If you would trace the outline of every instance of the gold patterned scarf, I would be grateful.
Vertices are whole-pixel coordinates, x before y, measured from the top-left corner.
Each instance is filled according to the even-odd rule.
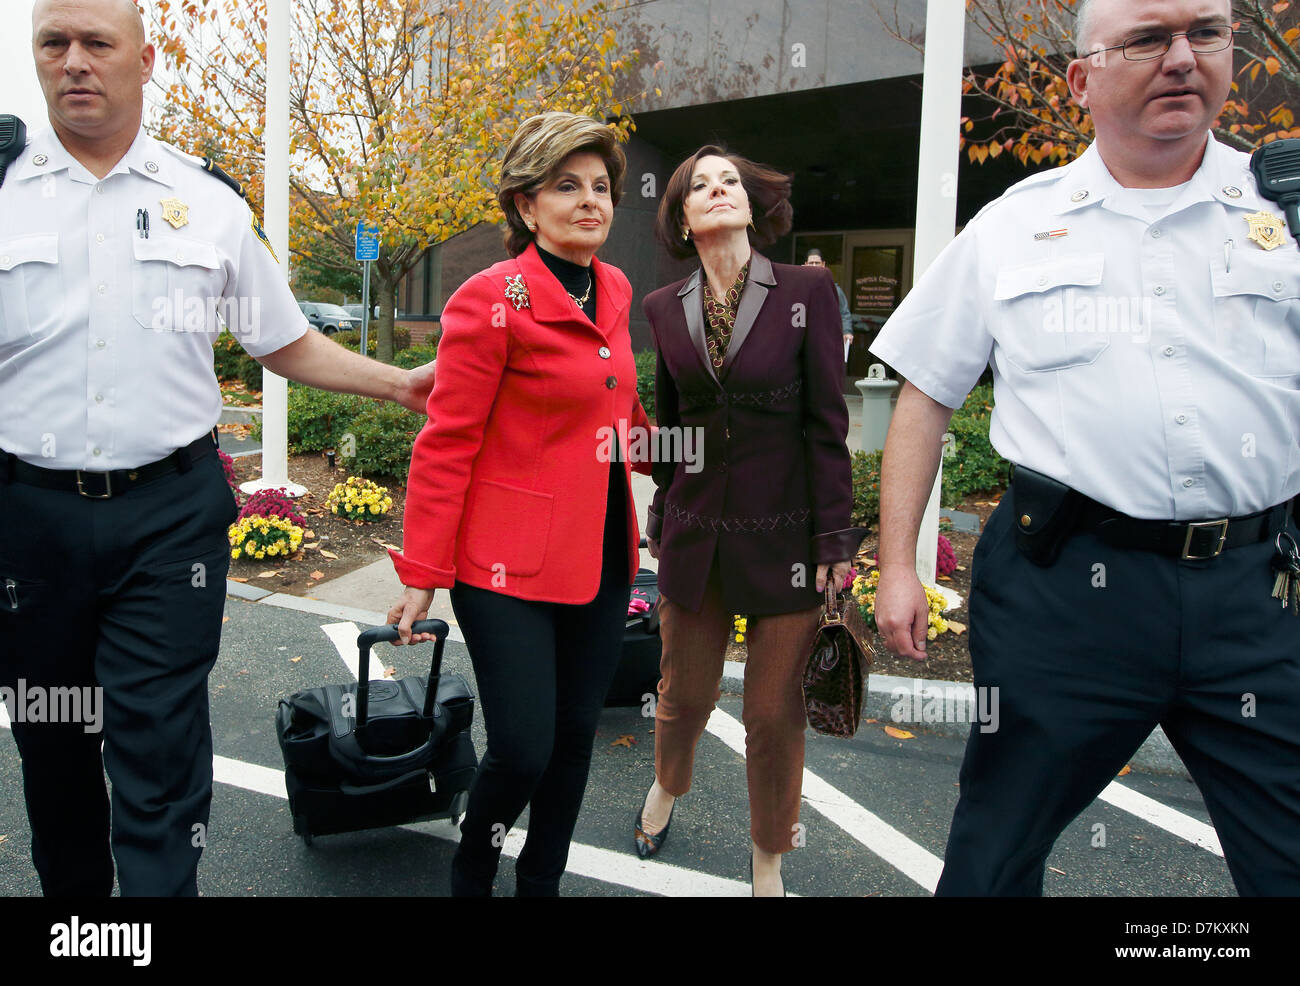
[[[708,278],[702,274],[704,285],[703,303],[706,320],[706,345],[715,370],[720,371],[723,365],[735,325],[738,307],[750,266],[748,260],[739,272],[734,283],[721,300],[714,298],[708,284]]]

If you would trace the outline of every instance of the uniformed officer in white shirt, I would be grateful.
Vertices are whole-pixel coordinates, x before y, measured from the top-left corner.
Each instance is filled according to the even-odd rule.
[[[1290,505],[1300,488],[1300,257],[1255,187],[1247,156],[1206,136],[1230,89],[1233,53],[1228,0],[1091,0],[1081,6],[1079,57],[1069,68],[1070,89],[1095,122],[1096,142],[1075,162],[1018,183],[976,217],[925,273],[871,349],[906,378],[884,452],[878,622],[890,650],[923,660],[927,605],[913,566],[917,533],[950,417],[991,361],[996,391],[990,440],[1018,469],[978,544],[972,577],[970,649],[977,688],[999,688],[1000,728],[971,731],[938,894],[1041,894],[1046,856],[1058,836],[1113,778],[1156,725],[1161,724],[1204,794],[1236,886],[1241,894],[1300,894],[1300,621],[1272,595],[1274,558],[1298,536]]]
[[[115,867],[123,895],[193,895],[208,818],[213,776],[206,679],[218,652],[229,550],[225,534],[236,508],[215,448],[214,428],[223,404],[213,369],[212,341],[224,320],[248,352],[272,371],[314,386],[387,398],[422,411],[432,380],[432,365],[410,373],[360,357],[309,330],[259,226],[233,183],[141,130],[142,87],[150,78],[155,55],[131,0],[38,0],[33,15],[33,49],[53,128],[34,138],[0,184],[0,511],[5,520],[0,545],[0,684],[10,696],[56,695],[54,689],[102,687],[102,720],[88,721],[94,698],[73,721],[47,722],[11,706],[13,730],[22,758],[34,862],[46,894],[108,895]],[[104,767],[113,783],[111,835]]]

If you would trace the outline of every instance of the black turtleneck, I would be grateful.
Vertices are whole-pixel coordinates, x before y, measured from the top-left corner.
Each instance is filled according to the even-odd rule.
[[[584,296],[590,285],[591,291],[581,309],[594,324],[596,311],[596,288],[594,282],[594,270],[589,265],[585,267],[559,257],[549,252],[537,245],[537,251],[540,258],[570,296],[576,300]]]

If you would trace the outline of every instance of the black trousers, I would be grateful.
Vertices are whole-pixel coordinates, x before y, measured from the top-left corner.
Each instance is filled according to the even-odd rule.
[[[212,784],[212,746],[206,680],[218,653],[230,551],[224,532],[237,512],[218,457],[211,453],[194,462],[189,472],[167,476],[105,501],[0,480],[0,515],[5,518],[0,544],[0,686],[31,696],[57,688],[102,689],[102,732],[87,721],[23,722],[31,709],[9,708],[22,765],[34,863],[46,895],[108,896],[112,891],[115,861],[122,895],[195,896],[198,859],[206,840]],[[104,770],[113,784],[110,839],[110,809]]]
[[[456,896],[489,896],[504,837],[525,807],[529,807],[528,833],[516,866],[516,893],[520,896],[556,896],[566,866],[569,846],[586,788],[595,733],[603,703],[618,665],[630,594],[627,554],[626,484],[621,463],[611,463],[600,586],[592,602],[580,605],[540,603],[457,583],[451,591],[451,601],[471,657],[487,734],[487,747],[470,794],[452,870],[452,893]]]
[[[1300,895],[1300,620],[1271,597],[1273,542],[1227,550],[1215,560],[1189,561],[1107,546],[1089,533],[1072,537],[1051,569],[1036,568],[1017,552],[1009,500],[995,511],[976,549],[971,592],[971,652],[976,688],[999,688],[999,727],[990,733],[973,726],[960,775],[960,793],[937,895],[1040,895],[1046,858],[1060,833],[1112,780],[1158,723],[1163,728],[1202,792],[1237,890],[1242,895]]]

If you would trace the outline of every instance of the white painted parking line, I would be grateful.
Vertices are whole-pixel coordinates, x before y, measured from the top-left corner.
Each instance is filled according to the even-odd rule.
[[[11,728],[11,722],[6,705],[2,702],[0,702],[0,728],[8,729]]]
[[[353,678],[359,678],[359,656],[357,644],[357,638],[360,632],[353,622],[322,624],[320,629],[329,637]],[[369,661],[369,680],[384,680],[385,663],[372,652]]]
[[[382,626],[388,622],[386,614],[318,600],[295,596],[285,593],[275,593],[259,600],[255,605],[268,605],[316,615],[351,621],[369,626]],[[449,627],[448,641],[464,644],[464,637],[457,624],[447,620]]]
[[[1099,794],[1099,799],[1130,813],[1186,841],[1196,845],[1222,858],[1223,851],[1216,832],[1212,826],[1178,811],[1117,782],[1112,782]]]
[[[941,860],[825,781],[805,768],[803,776],[803,796],[808,804],[880,858],[932,894],[943,866]],[[744,727],[740,721],[715,707],[707,725],[708,732],[718,738],[742,757],[746,756]]]
[[[750,896],[749,884],[656,861],[641,861],[630,849],[622,853],[574,842],[570,848],[566,871],[571,874],[662,896]],[[220,783],[280,799],[287,799],[283,772],[221,756],[213,756],[214,779]],[[459,841],[459,830],[447,820],[407,824],[399,827],[415,833],[451,841]],[[508,833],[501,851],[510,858],[517,858],[524,845],[526,830],[515,828]]]

